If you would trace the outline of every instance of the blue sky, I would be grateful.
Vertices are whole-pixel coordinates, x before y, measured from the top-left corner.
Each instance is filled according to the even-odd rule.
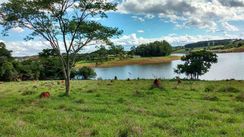
[[[118,38],[111,39],[115,44],[119,44],[128,47],[158,40],[166,40],[174,46],[183,45],[188,43],[206,40],[215,39],[238,38],[244,38],[244,0],[170,0],[125,0],[119,1],[111,0],[118,3],[118,9],[116,12],[108,13],[108,19],[92,18],[107,26],[116,27],[124,31],[123,35]],[[19,28],[13,28],[10,32],[8,37],[0,36],[0,40],[6,43],[8,49],[13,50],[13,54],[16,56],[23,56],[36,54],[44,48],[48,48],[48,43],[44,42],[40,39],[36,39],[35,41],[29,41],[27,42],[23,40],[30,31]],[[86,50],[94,50],[94,47],[87,47]],[[0,0],[1,3],[8,0]],[[0,30],[2,29],[0,25]]]

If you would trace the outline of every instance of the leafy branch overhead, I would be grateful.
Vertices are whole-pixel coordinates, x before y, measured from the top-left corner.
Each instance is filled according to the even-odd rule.
[[[64,36],[65,39],[63,41],[66,51],[78,52],[80,49],[88,43],[94,40],[100,40],[109,43],[109,39],[107,39],[119,34],[123,33],[116,28],[106,27],[94,21],[88,20],[94,17],[107,18],[106,12],[112,10],[116,10],[116,4],[108,3],[103,0],[37,0],[33,1],[25,0],[11,0],[10,2],[2,5],[1,11],[3,15],[4,20],[2,24],[5,26],[4,34],[7,34],[7,31],[12,28],[15,27],[27,28],[33,30],[32,36],[27,38],[32,40],[34,36],[38,35],[41,36],[51,43],[51,46],[55,48],[60,48],[59,45],[60,38]]]
[[[123,32],[115,28],[103,26],[101,23],[91,20],[94,18],[107,18],[106,13],[110,11],[115,11],[117,5],[113,3],[106,0],[10,0],[10,1],[1,5],[0,10],[0,17],[2,21],[0,22],[4,27],[3,35],[7,35],[9,30],[13,28],[18,27],[32,30],[31,35],[27,36],[26,40],[34,39],[34,37],[38,36],[49,42],[51,47],[58,52],[61,61],[63,65],[63,69],[66,80],[70,79],[70,70],[74,65],[76,61],[76,56],[79,51],[85,46],[90,45],[95,43],[93,42],[104,44],[112,44],[109,39],[115,36],[118,36]],[[62,54],[64,49],[64,54]]]

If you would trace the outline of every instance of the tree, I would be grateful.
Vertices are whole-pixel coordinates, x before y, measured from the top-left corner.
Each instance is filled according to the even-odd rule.
[[[6,45],[4,43],[0,42],[0,80],[5,81],[11,81],[16,79],[17,75],[17,73],[12,63],[13,59],[11,55],[11,51],[10,51],[6,49]]]
[[[43,49],[43,51],[39,53],[39,57],[40,63],[42,66],[40,74],[40,79],[43,80],[49,80],[53,79],[58,80],[64,79],[64,77],[62,69],[62,63],[60,61],[59,56],[57,51],[53,49]]]
[[[185,74],[192,79],[199,79],[199,75],[200,76],[208,72],[210,68],[213,63],[217,63],[217,55],[211,52],[205,51],[207,50],[203,50],[201,51],[191,52],[191,53],[187,55],[182,57],[181,60],[185,62],[186,63],[178,65],[176,70],[174,71],[179,74],[185,73],[183,74]]]
[[[14,61],[13,63],[14,67],[18,73],[18,79],[23,80],[39,80],[42,67],[41,63],[40,62],[36,60],[28,59],[29,60],[20,61],[22,62],[18,61]]]
[[[110,2],[106,0],[11,0],[8,2],[2,4],[0,10],[2,21],[1,24],[5,27],[3,32],[6,36],[9,29],[16,27],[32,30],[33,33],[26,38],[27,40],[32,39],[36,36],[42,37],[45,40],[49,42],[50,46],[58,52],[59,58],[62,64],[63,73],[65,80],[66,92],[65,92],[68,97],[70,94],[70,74],[72,68],[76,62],[76,56],[81,49],[85,46],[90,45],[92,41],[97,41],[102,42],[108,44],[110,43],[109,38],[120,35],[122,32],[116,28],[106,27],[96,21],[92,21],[92,18],[96,17],[105,18],[107,17],[106,12],[113,10],[116,10],[116,4]],[[62,53],[61,49],[64,49],[64,52]]]
[[[7,81],[12,81],[16,80],[17,76],[17,72],[13,66],[12,62],[6,61],[5,61],[1,64],[0,69],[0,80]]]
[[[6,60],[10,61],[8,60],[13,60],[12,56],[11,55],[11,51],[10,51],[6,49],[6,45],[2,42],[0,42],[0,63],[6,61]]]
[[[133,49],[132,53],[136,54],[134,55],[139,55],[143,57],[149,57],[162,56],[166,56],[171,54],[172,50],[172,48],[170,44],[166,41],[156,41],[151,43],[145,44],[139,45],[139,46]]]
[[[83,76],[81,77],[86,80],[92,78],[94,78],[96,75],[95,71],[91,68],[89,67],[84,67],[80,68],[77,72],[77,75],[79,76]]]

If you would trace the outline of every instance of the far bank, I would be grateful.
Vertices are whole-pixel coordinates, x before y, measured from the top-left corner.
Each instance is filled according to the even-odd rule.
[[[166,63],[171,62],[175,60],[180,60],[181,57],[180,56],[172,55],[173,56],[157,57],[142,57],[130,58],[122,60],[117,59],[97,64],[94,62],[89,62],[81,61],[76,64],[76,67],[79,68],[84,66],[93,67],[91,68],[98,67],[104,68],[109,67],[123,66],[130,65],[140,65],[151,64],[155,64]]]

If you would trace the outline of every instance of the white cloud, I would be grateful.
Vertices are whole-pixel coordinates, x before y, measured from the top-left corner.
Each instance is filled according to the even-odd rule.
[[[41,53],[42,49],[51,48],[48,46],[48,42],[36,41],[16,41],[14,42],[5,42],[6,46],[7,49],[12,51],[13,56],[24,56],[37,55],[40,51]]]
[[[114,43],[119,45],[126,46],[137,46],[141,44],[147,43],[155,41],[160,41],[165,40],[167,41],[174,46],[182,46],[186,44],[201,41],[211,40],[226,39],[230,39],[243,38],[243,36],[241,35],[229,35],[227,32],[226,34],[221,36],[222,35],[183,35],[171,34],[157,38],[147,38],[139,37],[135,34],[125,35],[118,39],[111,40],[114,42]]]
[[[222,25],[224,28],[225,29],[228,31],[238,31],[240,30],[236,27],[232,25],[227,22],[223,22]]]
[[[133,19],[140,22],[144,22],[146,20],[144,18],[137,16],[132,16]]]
[[[139,30],[136,32],[140,33],[144,33],[144,30]]]
[[[115,44],[124,46],[126,50],[127,48],[133,46],[137,46],[144,43],[149,43],[149,42],[166,40],[167,41],[174,46],[182,46],[186,44],[194,42],[210,40],[225,39],[229,39],[244,38],[243,34],[237,35],[230,35],[227,33],[221,36],[213,35],[183,35],[171,34],[157,38],[147,38],[139,37],[134,33],[129,35],[124,35],[121,37],[117,39],[112,39],[112,40]],[[51,48],[48,42],[38,41],[24,41],[6,42],[5,40],[6,48],[13,51],[13,56],[25,56],[36,55],[44,49],[49,48]],[[91,45],[84,47],[82,51],[80,52],[91,52],[95,50],[97,45],[98,47],[100,44],[94,45],[97,43],[92,43]],[[0,40],[0,42],[5,42],[2,40]],[[63,47],[61,50],[64,51]]]
[[[225,26],[217,25],[223,22],[236,21],[244,21],[244,0],[143,0],[145,1],[139,0],[123,0],[118,6],[118,11],[122,13],[129,14],[127,13],[143,16],[146,18],[145,16],[151,15],[152,17],[156,16],[163,20],[169,21],[175,23],[178,27],[182,26],[183,27],[188,27],[195,26],[201,29],[207,29],[211,31],[216,31]],[[229,30],[236,30],[233,25]]]
[[[24,29],[23,29],[19,27],[16,27],[11,29],[13,32],[19,33],[24,32]]]

